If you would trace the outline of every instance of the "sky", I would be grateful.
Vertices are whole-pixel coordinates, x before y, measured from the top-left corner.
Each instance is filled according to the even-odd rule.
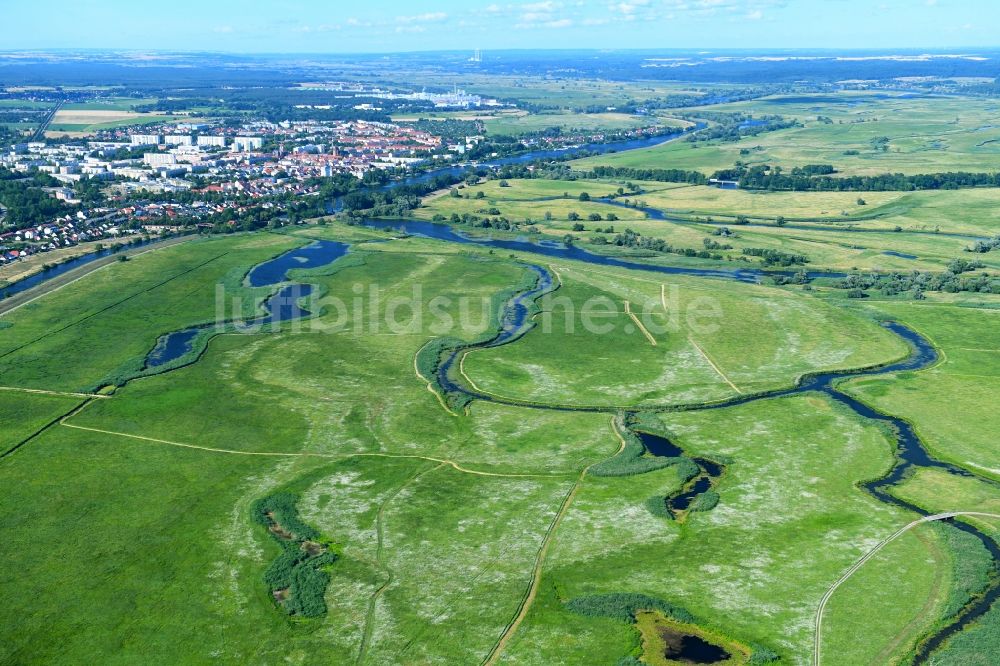
[[[847,49],[908,48],[947,49],[997,46],[1000,41],[1000,3],[996,0],[574,0],[500,1],[450,0],[345,2],[341,0],[178,0],[162,3],[129,0],[49,0],[43,4],[14,0],[4,8],[0,50],[87,48],[242,52],[247,53],[337,53],[475,49],[574,48],[840,48]]]

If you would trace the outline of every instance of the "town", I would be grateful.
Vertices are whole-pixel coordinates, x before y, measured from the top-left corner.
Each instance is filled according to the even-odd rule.
[[[92,249],[97,241],[173,234],[187,228],[212,228],[221,222],[231,227],[248,215],[288,221],[323,189],[323,183],[341,175],[361,179],[374,172],[384,174],[377,178],[406,176],[418,171],[498,157],[480,123],[465,123],[472,134],[430,132],[445,124],[433,121],[415,123],[366,120],[253,120],[237,123],[201,118],[187,121],[136,124],[97,130],[90,137],[75,139],[49,131],[48,138],[12,144],[0,157],[0,174],[7,174],[8,181],[32,179],[58,204],[57,214],[45,216],[44,211],[25,221],[6,219],[0,206],[0,266],[58,249],[80,246],[80,253]],[[647,127],[618,131],[600,130],[524,135],[515,147],[524,150],[548,150],[654,135],[663,129],[654,122]],[[456,90],[448,93],[392,93],[379,89],[365,89],[356,96],[430,101],[435,108],[458,109],[482,106],[511,106]],[[331,92],[352,91],[350,86],[327,84],[309,88]],[[330,105],[296,105],[296,109],[329,110]],[[365,104],[352,107],[364,111],[379,110]]]

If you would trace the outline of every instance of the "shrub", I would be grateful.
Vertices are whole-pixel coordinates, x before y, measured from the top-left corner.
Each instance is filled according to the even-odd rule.
[[[658,517],[670,519],[672,520],[673,516],[667,506],[667,498],[664,496],[654,496],[645,501],[645,505],[651,514]]]
[[[779,655],[765,646],[756,643],[752,643],[748,646],[751,648],[751,655],[748,663],[753,665],[766,664],[774,662],[780,659]]]
[[[689,511],[700,511],[702,512],[712,510],[718,503],[720,498],[717,492],[713,490],[707,490],[700,494],[693,499],[689,506]]]
[[[324,597],[330,577],[325,569],[337,560],[338,556],[323,545],[321,552],[311,553],[302,546],[307,540],[322,543],[319,532],[299,519],[296,506],[297,496],[288,492],[278,492],[254,502],[250,510],[254,521],[268,529],[268,533],[279,545],[281,552],[265,571],[263,579],[270,591],[288,590],[288,597],[282,606],[288,614],[306,617],[319,617],[327,613]],[[290,536],[285,537],[269,529],[277,525]]]
[[[694,623],[694,618],[687,610],[660,599],[639,593],[612,593],[579,597],[567,602],[566,607],[571,611],[588,617],[606,617],[627,622],[634,623],[636,613],[642,610],[657,611],[674,620],[687,623]]]
[[[631,476],[646,473],[674,465],[685,459],[676,457],[657,457],[645,455],[647,451],[638,437],[626,426],[622,417],[617,417],[614,425],[626,443],[623,449],[615,456],[595,464],[589,468],[588,474],[601,477]]]

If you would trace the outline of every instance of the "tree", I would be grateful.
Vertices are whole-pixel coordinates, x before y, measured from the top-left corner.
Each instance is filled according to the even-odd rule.
[[[866,205],[866,201],[862,198],[859,197],[857,200],[857,205],[860,206],[864,206]]]
[[[503,179],[499,181],[499,187],[505,188],[510,186],[507,180]]]
[[[572,211],[568,213],[567,219],[570,221],[575,221],[580,219],[580,218],[579,214],[574,211]]]
[[[584,202],[590,201],[591,199],[590,195],[586,192],[581,192],[579,196],[579,201]]]
[[[584,225],[581,223],[574,223],[571,230],[579,232],[580,231],[584,231],[585,229]]]
[[[588,220],[593,221],[601,221],[602,219],[601,215],[598,213],[592,213],[588,215]]]
[[[776,219],[776,225],[780,227],[782,227],[786,225],[786,220],[784,216],[779,215]]]

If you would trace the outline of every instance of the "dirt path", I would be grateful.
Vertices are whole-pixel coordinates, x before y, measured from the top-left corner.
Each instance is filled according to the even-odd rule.
[[[0,386],[0,391],[22,392],[26,393],[67,397],[86,398],[107,399],[112,396],[90,393],[65,392],[19,387]]]
[[[689,335],[688,340],[701,355],[711,366],[719,376],[739,394],[744,392],[732,382],[719,367],[697,343],[692,336]]]
[[[940,513],[922,517],[909,523],[881,541],[848,569],[827,591],[823,596],[815,614],[815,623],[813,661],[814,666],[820,666],[821,662],[822,636],[822,624],[823,614],[828,603],[834,592],[870,559],[876,555],[881,549],[915,527],[924,523],[952,518],[959,516],[973,516],[993,518],[1000,518],[1000,514],[996,514],[981,512],[958,511]]]
[[[82,406],[56,420],[60,425],[74,429],[121,437],[182,448],[222,454],[261,457],[308,457],[326,459],[333,461],[362,457],[374,457],[423,460],[448,466],[461,473],[487,477],[508,478],[566,478],[568,474],[537,474],[492,472],[467,468],[452,460],[412,454],[395,454],[372,452],[363,452],[343,454],[331,454],[312,452],[260,452],[236,450],[211,447],[150,437],[72,424],[67,421],[82,410]],[[83,406],[89,403],[89,399]]]
[[[376,533],[377,537],[376,564],[386,575],[386,581],[377,588],[370,598],[366,614],[362,638],[355,664],[361,664],[365,658],[371,639],[376,604],[383,593],[394,581],[394,571],[385,563],[384,550],[384,517],[386,508],[401,492],[413,484],[426,474],[437,470],[444,466],[444,462],[436,466],[421,470],[414,474],[389,495],[380,505],[376,515]]]
[[[593,463],[583,469],[564,499],[556,515],[545,534],[537,555],[526,595],[523,599],[513,620],[509,623],[489,654],[483,662],[484,666],[491,666],[495,665],[525,618],[533,604],[540,586],[542,569],[553,537],[558,527],[569,508],[590,468],[597,463]],[[611,428],[619,440],[620,445],[616,455],[624,449],[626,443],[616,427],[612,416],[611,423]]]
[[[625,312],[632,320],[636,326],[645,336],[652,346],[657,346],[656,340],[644,326],[639,319],[638,316],[631,311],[630,302],[625,299],[624,304]]]
[[[191,240],[198,236],[190,235],[172,238],[102,257],[58,276],[45,281],[38,285],[0,301],[0,315],[13,311],[24,305],[75,282],[93,272],[118,261],[118,256],[136,257],[146,253]]]

